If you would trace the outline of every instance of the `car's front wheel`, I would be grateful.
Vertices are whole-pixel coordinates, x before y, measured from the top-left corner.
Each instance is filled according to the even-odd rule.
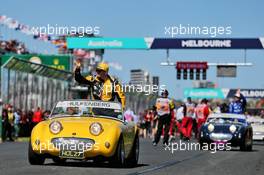
[[[111,164],[117,167],[124,167],[125,165],[125,156],[124,141],[122,137],[120,137],[115,153],[113,157],[111,158],[110,163]]]
[[[32,148],[31,141],[29,141],[28,154],[28,160],[31,165],[40,165],[44,164],[45,160],[45,157],[42,155],[35,153]]]
[[[139,156],[139,139],[138,134],[136,134],[133,145],[132,149],[128,158],[126,162],[127,162],[128,166],[135,167],[137,165]]]
[[[248,130],[243,141],[241,145],[240,146],[240,150],[243,151],[252,151],[252,147],[253,143],[252,135]]]

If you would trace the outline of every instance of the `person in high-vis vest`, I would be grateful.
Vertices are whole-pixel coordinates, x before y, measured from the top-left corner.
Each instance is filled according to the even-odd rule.
[[[114,78],[108,74],[109,69],[109,65],[107,63],[103,62],[99,63],[96,68],[96,74],[95,76],[89,75],[87,77],[83,77],[80,72],[81,67],[81,63],[80,62],[76,62],[76,67],[74,72],[75,78],[76,81],[81,84],[85,84],[90,86],[92,90],[92,99],[96,100],[109,101],[114,101],[116,97],[121,104],[124,110],[125,107],[126,99],[120,83]]]
[[[208,103],[207,99],[202,99],[201,103],[198,105],[197,106],[195,110],[196,114],[197,122],[197,130],[199,134],[199,132],[201,127],[205,122],[206,121],[208,116],[209,116],[210,111],[208,106],[207,103]]]
[[[167,90],[163,90],[160,98],[157,98],[156,103],[156,110],[158,118],[158,127],[157,132],[154,139],[153,144],[155,146],[157,145],[160,139],[162,132],[164,126],[164,134],[163,143],[164,145],[168,145],[169,137],[169,133],[171,118],[171,114],[174,108],[174,105],[172,101],[168,97],[169,94]]]

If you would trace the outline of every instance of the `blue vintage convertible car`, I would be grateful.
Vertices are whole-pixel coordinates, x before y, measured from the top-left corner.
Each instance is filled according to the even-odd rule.
[[[240,147],[240,150],[245,151],[250,151],[252,150],[253,134],[252,128],[250,124],[246,121],[246,117],[244,115],[238,114],[229,114],[221,113],[219,114],[212,114],[208,117],[206,122],[201,128],[199,135],[199,141],[201,145],[205,143],[209,144],[212,143],[227,143],[231,144],[232,147]]]

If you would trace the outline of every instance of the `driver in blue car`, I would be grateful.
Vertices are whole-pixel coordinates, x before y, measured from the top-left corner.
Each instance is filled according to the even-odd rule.
[[[229,113],[238,114],[244,114],[246,110],[246,107],[247,103],[246,99],[240,92],[240,90],[237,90],[236,94],[234,95],[233,102],[230,103],[229,108]]]

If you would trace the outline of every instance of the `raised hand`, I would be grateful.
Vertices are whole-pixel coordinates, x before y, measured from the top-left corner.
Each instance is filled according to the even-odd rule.
[[[81,67],[81,62],[80,61],[76,61],[74,62],[75,66],[74,70],[82,68]]]

